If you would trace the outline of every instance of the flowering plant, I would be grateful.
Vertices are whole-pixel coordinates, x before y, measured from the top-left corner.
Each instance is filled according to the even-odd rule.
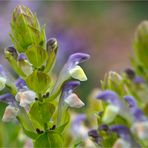
[[[148,147],[148,117],[147,119],[148,112],[147,108],[148,104],[147,98],[148,94],[148,65],[147,61],[148,53],[148,45],[147,41],[148,35],[148,23],[146,20],[140,24],[137,31],[134,42],[134,55],[131,61],[133,68],[128,68],[121,74],[111,71],[105,75],[104,81],[101,81],[102,89],[94,90],[93,94],[88,97],[88,105],[85,111],[85,114],[78,115],[69,110],[72,108],[80,108],[84,106],[84,104],[74,91],[80,84],[80,81],[85,81],[88,79],[79,64],[87,60],[90,56],[84,53],[75,53],[70,56],[60,72],[57,79],[53,74],[53,69],[56,61],[56,57],[58,50],[58,42],[54,37],[46,41],[45,26],[41,26],[35,14],[27,7],[20,5],[14,9],[11,24],[11,32],[10,36],[13,44],[13,46],[6,48],[4,52],[6,58],[9,62],[12,68],[17,73],[17,78],[14,82],[10,80],[8,75],[4,70],[0,65],[0,101],[7,104],[1,121],[7,122],[11,121],[20,125],[25,135],[32,139],[34,147],[65,147],[63,146],[77,147],[81,146],[86,147],[111,147],[115,148],[132,147]],[[66,129],[70,124],[70,117],[72,117],[71,127],[70,125],[67,131]]]
[[[102,89],[96,97],[101,105],[102,109],[101,107],[98,114],[97,112],[97,128],[90,130],[88,133],[96,145],[100,147],[111,147],[115,148],[132,147],[148,147],[148,120],[147,116],[148,114],[147,109],[148,103],[147,99],[148,93],[148,79],[147,75],[148,69],[147,61],[148,53],[148,45],[147,41],[148,33],[148,22],[144,20],[139,26],[137,30],[134,42],[134,56],[131,60],[133,65],[133,69],[129,68],[124,71],[121,75],[117,73],[112,71],[105,75],[104,81],[101,81]]]
[[[2,120],[5,122],[12,121],[20,124],[25,134],[32,139],[34,143],[34,147],[60,147],[64,146],[64,137],[62,136],[67,125],[68,125],[70,117],[68,112],[69,108],[79,108],[85,105],[80,99],[73,91],[76,87],[80,85],[80,81],[86,81],[87,78],[82,68],[78,65],[88,59],[90,55],[83,53],[75,53],[70,56],[67,61],[56,80],[51,72],[56,62],[56,55],[58,51],[58,43],[56,39],[52,38],[46,41],[45,26],[41,26],[35,14],[32,13],[29,8],[21,5],[19,5],[14,9],[12,17],[11,26],[11,32],[10,36],[14,46],[9,47],[5,49],[5,57],[9,62],[11,66],[18,76],[17,80],[13,82],[10,81],[2,66],[0,68],[0,89],[5,93],[0,96],[0,101],[8,104],[5,110]]]

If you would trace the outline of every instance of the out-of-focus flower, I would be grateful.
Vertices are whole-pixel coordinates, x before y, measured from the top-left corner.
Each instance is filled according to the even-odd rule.
[[[129,128],[125,126],[121,125],[112,125],[114,126],[110,126],[110,130],[113,132],[114,132],[121,138],[128,143],[129,143],[130,147],[138,147],[138,145],[134,139],[131,133]]]
[[[118,107],[114,105],[108,105],[105,109],[105,111],[102,118],[103,123],[107,123],[105,124],[110,123],[115,119],[115,118],[118,114],[119,112],[119,107]]]
[[[135,73],[133,69],[129,68],[125,69],[125,72],[129,79],[133,80],[134,79],[136,74]]]
[[[24,55],[26,54],[20,54],[18,57],[18,61],[17,59],[18,64],[24,73],[24,74],[28,76],[29,75],[33,72],[33,70],[32,66],[28,61],[26,56]]]
[[[11,121],[12,120],[16,119],[16,117],[18,113],[19,109],[13,106],[9,105],[8,105],[5,110],[2,120],[2,121],[7,122]]]
[[[131,141],[132,137],[131,138],[131,133],[129,129],[130,128],[125,127],[127,126],[119,125],[112,125],[114,126],[110,126],[110,130],[113,132],[117,133],[118,135],[119,136],[123,139],[127,141]]]
[[[145,80],[141,77],[138,76],[134,78],[133,82],[136,84],[144,84],[145,82]]]
[[[125,96],[124,99],[128,102],[131,114],[132,114],[134,122],[142,121],[146,121],[147,119],[142,110],[138,108],[136,101],[134,98],[135,97],[129,96]]]
[[[121,138],[118,138],[115,142],[112,148],[131,148],[131,147],[130,143]]]
[[[125,104],[119,97],[115,92],[109,90],[105,90],[107,91],[100,92],[98,96],[97,95],[97,99],[99,99],[108,103],[112,105],[116,106],[116,112],[118,107],[118,114],[124,118],[128,121],[131,122],[131,118],[130,113],[128,108]]]
[[[88,137],[88,129],[84,126],[83,122],[86,118],[86,115],[84,114],[80,114],[76,116],[72,119],[72,122],[71,133],[74,137],[78,137],[83,139],[87,139]]]
[[[141,139],[143,140],[148,139],[148,119],[144,114],[142,110],[138,108],[136,100],[135,101],[134,97],[130,96],[126,96],[124,97],[127,102],[128,102],[131,112],[133,116],[134,122],[133,120],[133,124],[131,128],[131,131],[135,134]]]
[[[89,130],[88,133],[89,137],[91,137],[94,142],[98,144],[104,139],[99,135],[97,130],[95,129],[91,129],[93,130]]]
[[[120,100],[119,99],[118,95],[114,92],[109,90],[105,90],[107,91],[100,92],[97,97],[97,99],[100,99],[114,105],[118,107],[123,107],[123,106]]]
[[[148,140],[148,121],[142,121],[140,122],[135,122],[132,127],[131,130],[132,132],[138,136],[138,138],[140,138],[142,140]]]
[[[108,73],[108,79],[109,79],[115,82],[118,82],[122,80],[122,78],[117,72],[111,71]]]
[[[36,96],[35,92],[28,90],[24,91],[20,91],[16,94],[15,98],[20,104],[20,106],[25,107],[35,101]]]

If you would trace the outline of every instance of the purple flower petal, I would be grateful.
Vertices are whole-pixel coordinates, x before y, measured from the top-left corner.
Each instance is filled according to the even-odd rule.
[[[88,135],[94,139],[92,140],[99,144],[103,139],[98,133],[96,129],[91,129],[93,130],[88,131]]]
[[[76,65],[78,65],[78,64],[83,62],[89,59],[90,57],[90,55],[83,53],[76,53],[72,54],[69,58],[67,64],[68,62],[68,67],[70,68]]]
[[[135,122],[142,121],[146,121],[147,119],[142,110],[138,108],[136,101],[134,98],[135,97],[129,96],[125,96],[124,99],[128,102],[131,113]]]
[[[66,82],[63,86],[62,92],[63,94],[63,98],[65,98],[69,96],[73,91],[74,89],[80,85],[80,82],[78,81],[68,81],[70,82]]]
[[[146,121],[147,119],[147,118],[144,114],[142,110],[138,108],[132,108],[131,111],[132,114],[135,122],[142,121]]]
[[[26,55],[22,53],[22,55],[21,53],[18,57],[18,61],[24,60],[28,60],[27,59]]]
[[[107,124],[103,124],[99,126],[98,129],[102,131],[102,130],[106,132],[110,131],[109,130],[109,126]]]
[[[96,98],[107,102],[119,107],[122,107],[123,105],[121,101],[120,102],[118,95],[114,92],[109,90],[105,90],[107,91],[104,91],[98,94],[100,95],[96,96],[98,97]]]
[[[133,98],[135,97],[129,96],[124,96],[124,99],[127,101],[130,108],[135,107],[137,107],[137,104],[135,99]]]
[[[68,91],[73,90],[80,85],[80,82],[78,81],[68,81],[70,82],[66,82],[63,87],[63,91]]]
[[[145,82],[145,80],[141,77],[138,76],[134,78],[133,82],[136,84],[146,83]]]
[[[110,126],[110,129],[111,131],[116,133],[119,137],[128,142],[131,144],[131,147],[137,147],[138,148],[139,147],[139,143],[138,145],[137,143],[134,139],[129,128],[123,125],[112,125],[114,126]]]
[[[110,130],[113,132],[117,133],[117,135],[125,140],[130,141],[131,141],[132,137],[131,139],[131,133],[128,127],[121,125],[112,125],[114,126],[110,126]]]
[[[5,94],[0,96],[0,102],[3,102],[10,105],[16,105],[16,101],[14,96],[8,93]]]
[[[18,89],[22,89],[27,88],[27,86],[25,82],[22,78],[18,78],[15,83],[15,84]]]
[[[74,119],[72,124],[74,125],[78,125],[82,123],[80,122],[82,122],[86,119],[86,115],[84,114],[78,114],[80,115],[76,115],[78,116]]]

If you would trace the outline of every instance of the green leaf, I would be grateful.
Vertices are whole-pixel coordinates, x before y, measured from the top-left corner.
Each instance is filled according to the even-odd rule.
[[[32,132],[22,127],[25,134],[29,137],[33,139],[36,139],[38,136],[38,134],[34,132]]]
[[[38,46],[34,44],[31,46],[29,46],[26,52],[26,54],[28,58],[28,60],[29,60],[31,64],[34,64],[32,65],[36,68],[39,68],[44,64],[47,59],[47,55],[48,57],[46,50],[41,47],[42,46]]]
[[[37,122],[43,127],[46,125],[44,124],[47,124],[52,116],[55,110],[55,106],[53,104],[45,102],[40,102],[38,101],[34,103],[31,107],[29,114],[30,114],[30,118],[33,120]]]
[[[14,10],[13,12],[11,24],[11,30],[12,32],[10,36],[13,43],[16,49],[20,52],[25,52],[29,46],[33,45],[34,44],[39,46],[39,45],[44,48],[45,48],[46,38],[44,31],[45,33],[45,27],[41,27],[36,16],[31,12],[29,8],[21,5],[18,5]]]
[[[37,71],[34,71],[31,75],[30,74],[26,80],[26,82],[30,89],[31,89],[38,93],[45,93],[48,88],[49,88],[51,80],[49,76],[45,73]]]
[[[55,148],[53,147],[58,148],[62,148],[63,146],[63,140],[61,135],[60,134],[53,131],[49,131],[47,134],[47,132],[42,134],[36,139],[34,143],[34,147],[37,148],[41,147],[44,148],[42,147]]]

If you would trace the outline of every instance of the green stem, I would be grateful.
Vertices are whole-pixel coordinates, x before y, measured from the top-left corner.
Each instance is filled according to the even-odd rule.
[[[62,115],[62,108],[63,100],[61,96],[59,99],[58,109],[57,122],[57,126],[59,126],[61,121]]]

